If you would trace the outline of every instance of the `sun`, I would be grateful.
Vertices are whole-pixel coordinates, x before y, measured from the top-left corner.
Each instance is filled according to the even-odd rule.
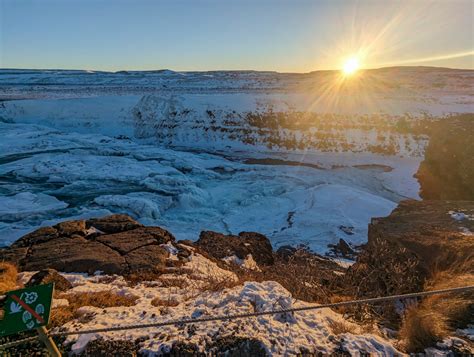
[[[355,73],[359,68],[360,66],[359,61],[356,57],[352,57],[348,59],[347,59],[343,66],[343,73],[346,75],[351,75]]]

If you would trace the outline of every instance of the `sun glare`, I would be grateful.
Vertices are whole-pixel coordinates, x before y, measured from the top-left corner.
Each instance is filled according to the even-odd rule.
[[[350,58],[345,62],[343,67],[343,71],[345,75],[351,75],[355,73],[359,68],[359,60],[355,57],[351,57],[353,58]]]

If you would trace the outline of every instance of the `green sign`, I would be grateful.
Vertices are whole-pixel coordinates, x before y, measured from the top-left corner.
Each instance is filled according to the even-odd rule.
[[[47,325],[49,321],[54,285],[50,284],[34,286],[28,288],[7,292],[2,309],[3,309],[3,316],[0,320],[0,336],[3,336],[30,330]]]

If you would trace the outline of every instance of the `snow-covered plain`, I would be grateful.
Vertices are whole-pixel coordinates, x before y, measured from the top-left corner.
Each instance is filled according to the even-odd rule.
[[[74,71],[32,71],[0,70],[0,154],[0,244],[7,244],[33,229],[67,219],[102,216],[111,212],[127,213],[145,224],[158,225],[168,229],[180,239],[197,239],[201,230],[213,230],[226,233],[256,231],[267,235],[275,247],[287,244],[304,244],[321,253],[341,238],[356,245],[367,239],[367,225],[373,216],[387,216],[402,198],[418,198],[418,183],[413,177],[423,156],[426,136],[392,130],[391,123],[401,119],[429,118],[473,111],[472,72],[429,69],[400,69],[367,72],[368,83],[342,86],[337,98],[324,95],[328,81],[335,80],[334,74],[319,72],[303,75],[266,72],[236,72],[180,73],[168,71],[113,73]],[[273,118],[274,113],[288,115],[291,121],[308,120],[299,113],[311,113],[319,123],[304,122],[307,128],[269,125],[265,118]]]

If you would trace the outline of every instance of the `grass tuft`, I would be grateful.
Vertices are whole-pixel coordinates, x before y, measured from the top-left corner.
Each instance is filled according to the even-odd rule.
[[[99,291],[101,292],[79,293],[70,293],[62,294],[58,297],[66,299],[69,301],[69,305],[56,308],[52,310],[52,327],[59,327],[74,319],[82,318],[86,320],[90,317],[81,314],[78,310],[79,308],[85,306],[91,306],[99,308],[103,308],[123,306],[134,306],[139,297],[131,295],[126,296],[117,294],[109,291]]]
[[[165,300],[157,297],[151,301],[151,305],[157,307],[163,306],[168,307],[174,307],[180,304],[179,303],[179,302],[175,300],[170,298]]]
[[[341,321],[331,320],[329,324],[331,330],[332,330],[333,334],[338,335],[342,334],[347,333],[357,334],[360,331],[357,331],[357,327],[355,324],[351,324],[345,321]]]
[[[18,272],[15,266],[9,263],[4,262],[0,262],[0,294],[3,294],[9,291],[17,289],[17,284]]]
[[[405,347],[408,352],[423,352],[425,348],[432,346],[437,342],[454,333],[457,328],[463,327],[469,323],[474,307],[474,292],[470,291],[461,293],[441,295],[435,295],[427,297],[417,306],[413,306],[407,309],[405,313],[400,331],[400,337],[404,341]],[[434,274],[432,279],[426,285],[425,290],[444,289],[463,286],[474,285],[474,274],[454,274],[446,271]]]

